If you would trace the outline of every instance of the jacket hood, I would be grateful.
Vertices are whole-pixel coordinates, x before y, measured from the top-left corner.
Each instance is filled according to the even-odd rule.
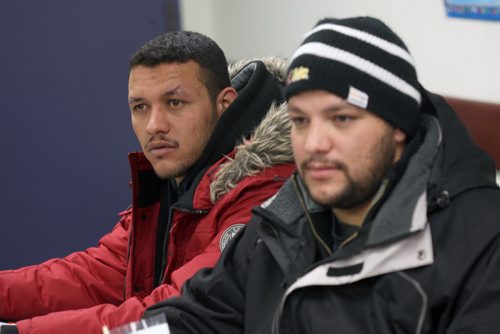
[[[455,113],[442,97],[423,91],[422,118],[422,127],[425,133],[422,142],[416,151],[410,157],[403,174],[385,199],[382,199],[382,203],[370,222],[367,245],[375,245],[390,241],[424,229],[429,220],[427,216],[436,210],[445,209],[454,198],[463,192],[472,189],[484,187],[497,187],[495,177],[495,166],[493,160],[481,149],[475,144],[466,128]]]
[[[238,91],[238,96],[222,114],[200,158],[190,170],[179,186],[180,193],[184,195],[178,201],[185,206],[191,206],[195,189],[194,185],[198,184],[207,169],[224,156],[233,151],[239,140],[243,137],[248,137],[265,116],[273,103],[280,103],[284,101],[283,94],[283,87],[286,68],[286,62],[277,58],[266,58],[261,60],[241,60],[229,66],[232,86]]]
[[[273,104],[266,116],[253,132],[253,134],[250,139],[242,138],[242,143],[236,147],[236,151],[234,159],[229,158],[230,161],[221,165],[210,187],[211,199],[213,204],[219,198],[237,185],[237,184],[243,177],[256,174],[268,167],[279,164],[293,162],[293,155],[290,138],[291,123],[287,114],[287,105],[284,103],[278,106]]]
[[[282,84],[284,84],[286,80],[286,74],[288,63],[285,59],[277,57],[268,57],[259,59],[257,58],[242,59],[229,64],[228,70],[232,83],[233,87],[238,88],[239,85],[244,85],[245,81],[243,73],[241,73],[243,69],[253,62],[262,62],[267,70],[276,80]],[[251,74],[251,71],[246,73]]]
[[[496,182],[496,170],[494,161],[485,151],[477,146],[466,128],[457,115],[442,97],[428,92],[424,92],[422,108],[423,112],[428,114],[435,115],[439,121],[443,138],[442,143],[439,148],[438,156],[433,169],[433,174],[429,183],[429,191],[430,203],[435,203],[441,206],[447,203],[438,203],[445,193],[451,198],[469,189],[481,187],[497,187]]]

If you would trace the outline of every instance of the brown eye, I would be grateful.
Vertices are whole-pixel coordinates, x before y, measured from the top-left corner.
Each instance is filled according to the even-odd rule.
[[[299,126],[304,125],[306,123],[306,119],[303,117],[293,117],[292,116],[291,121],[294,125]]]
[[[337,126],[344,127],[350,125],[355,119],[355,117],[348,115],[335,115],[333,119],[333,121]]]
[[[142,111],[146,109],[146,105],[142,104],[137,104],[139,105],[136,105],[132,107],[132,111],[138,111],[136,112]]]
[[[353,119],[352,117],[344,115],[339,115],[335,117],[335,121],[343,123],[350,121]]]
[[[172,108],[178,108],[184,104],[184,102],[179,100],[172,99],[167,101],[167,105]]]

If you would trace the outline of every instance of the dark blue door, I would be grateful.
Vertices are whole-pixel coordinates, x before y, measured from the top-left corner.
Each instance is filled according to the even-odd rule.
[[[96,245],[99,238],[112,229],[117,220],[117,213],[129,205],[130,197],[127,152],[138,149],[130,124],[127,100],[128,59],[141,44],[177,24],[176,2],[163,0],[85,0],[1,0],[0,5],[0,269],[14,269]]]

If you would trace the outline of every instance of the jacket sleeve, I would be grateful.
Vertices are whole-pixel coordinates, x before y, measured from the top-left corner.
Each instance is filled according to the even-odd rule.
[[[458,334],[465,333],[485,334],[490,333],[498,333],[500,326],[500,235],[498,235],[490,244],[487,251],[481,253],[481,258],[475,265],[474,269],[469,273],[465,283],[461,289],[461,292],[457,299],[457,303],[454,309],[455,314],[445,333],[454,333]]]
[[[70,333],[74,334],[93,333],[100,333],[104,324],[111,328],[137,320],[142,316],[147,308],[159,302],[171,297],[179,295],[181,285],[193,271],[204,266],[212,266],[216,259],[212,251],[208,250],[174,272],[177,279],[173,280],[172,284],[163,284],[155,289],[153,292],[142,300],[135,297],[130,298],[118,306],[111,304],[104,304],[82,309],[67,311],[56,312],[41,316],[17,322],[17,326],[20,334],[31,333]],[[212,248],[211,244],[208,248]]]
[[[195,256],[189,261],[172,272],[170,283],[159,286],[149,295],[142,299],[130,298],[118,306],[109,303],[88,308],[71,311],[57,312],[43,316],[17,322],[20,334],[35,332],[40,333],[58,333],[58,331],[75,334],[100,332],[103,324],[111,328],[137,320],[143,315],[146,308],[169,298],[180,294],[180,290],[185,281],[190,278],[202,268],[213,267],[219,258],[221,253],[220,241],[225,231],[236,224],[245,224],[251,219],[251,209],[260,204],[274,194],[284,182],[268,179],[265,183],[262,179],[255,183],[255,180],[243,181],[239,188],[230,192],[214,207],[217,230],[215,236],[203,252]],[[120,293],[122,290],[124,278],[119,277]]]
[[[258,245],[255,220],[260,218],[253,216],[251,210],[244,211],[245,215],[242,221],[249,221],[246,225],[231,241],[224,250],[213,268],[205,268],[198,271],[192,278],[187,280],[182,288],[182,296],[171,298],[150,307],[144,314],[144,318],[165,314],[171,333],[207,333],[243,333],[245,319],[246,287],[250,272],[249,266],[255,255],[255,250]],[[274,195],[282,184],[278,183],[274,186],[268,185],[260,187],[256,184],[255,189],[249,188],[244,193],[243,198],[257,196],[260,204]],[[231,210],[237,210],[239,206],[228,206],[228,210],[224,212],[229,215]],[[231,220],[226,216],[222,220],[226,222],[239,223],[239,220]],[[211,246],[218,246],[220,234],[215,239]],[[255,202],[247,207],[257,206]],[[226,198],[229,203],[236,203]],[[238,203],[246,202],[240,199]],[[264,304],[264,308],[270,307]]]
[[[53,259],[36,266],[31,266],[16,270],[0,271],[0,318],[14,321],[61,310],[73,309],[87,307],[104,303],[118,303],[123,300],[123,289],[125,278],[129,230],[131,220],[129,212],[124,212],[119,222],[110,233],[101,238],[97,247],[90,248],[84,251],[73,253],[63,259]]]
[[[238,186],[223,197],[212,210],[215,211],[215,215],[210,217],[216,221],[216,229],[215,234],[210,243],[202,253],[198,254],[191,260],[180,267],[171,274],[171,282],[175,287],[180,288],[186,280],[190,278],[202,268],[211,267],[215,266],[221,254],[221,251],[234,234],[230,233],[235,226],[241,227],[247,224],[250,220],[252,216],[252,209],[258,206],[275,194],[283,184],[285,179],[278,182],[267,176],[243,179]],[[233,229],[233,231],[238,231],[238,229]]]
[[[246,243],[254,244],[252,233],[247,230],[237,235],[227,248],[213,269],[209,268],[202,269],[185,284],[181,296],[177,298],[171,298],[153,306],[146,311],[144,317],[150,317],[161,314],[165,314],[171,333],[243,333],[245,294],[244,288],[246,277],[248,259],[244,252]]]
[[[242,180],[235,189],[231,191],[212,208],[213,215],[209,219],[216,219],[215,235],[204,250],[172,272],[169,283],[160,285],[149,295],[140,301],[135,298],[129,299],[118,308],[108,307],[105,311],[100,313],[100,327],[104,324],[111,328],[138,320],[144,313],[147,308],[157,303],[179,295],[184,283],[202,269],[214,267],[221,255],[221,247],[220,242],[225,232],[234,225],[247,224],[251,218],[253,208],[259,205],[277,192],[282,185],[285,179],[278,182],[272,178],[265,176],[259,176]]]
[[[179,292],[177,288],[164,284],[153,291],[151,295],[141,300],[134,297],[130,298],[119,306],[108,304],[104,304],[84,309],[57,312],[34,318],[17,322],[19,334],[36,333],[49,333],[53,334],[64,333],[80,334],[87,333],[100,333],[104,324],[111,328],[137,320],[143,315],[146,308],[151,306],[163,300],[167,296],[171,297],[179,294]],[[202,327],[196,327],[197,329],[192,333],[210,333],[210,331],[198,329]],[[228,296],[234,299],[237,295],[227,290]],[[202,286],[206,278],[202,269],[201,280]],[[226,285],[224,289],[231,289]],[[167,300],[175,300],[175,298],[171,298]],[[226,331],[231,332],[237,333],[234,331]],[[189,305],[185,306],[189,309]]]

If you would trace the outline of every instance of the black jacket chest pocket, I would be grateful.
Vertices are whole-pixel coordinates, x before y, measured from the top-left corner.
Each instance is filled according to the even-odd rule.
[[[424,291],[416,281],[404,273],[392,273],[381,277],[369,278],[358,282],[337,286],[312,286],[295,291],[289,296],[285,305],[282,323],[288,322],[293,333],[328,333],[334,331],[340,333],[361,334],[398,333],[431,333],[427,327],[429,323],[427,297]]]

